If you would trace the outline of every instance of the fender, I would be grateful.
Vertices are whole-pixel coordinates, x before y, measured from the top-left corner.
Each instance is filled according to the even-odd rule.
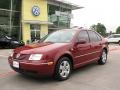
[[[75,60],[73,60],[73,56],[71,52],[72,51],[64,51],[64,50],[60,52],[56,54],[56,55],[54,60],[55,66],[57,62],[62,56],[67,55],[71,56],[73,61]]]

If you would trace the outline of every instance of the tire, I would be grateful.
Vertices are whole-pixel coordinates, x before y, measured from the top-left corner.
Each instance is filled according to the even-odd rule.
[[[118,43],[120,46],[120,41]]]
[[[72,69],[72,64],[69,58],[67,57],[63,57],[60,59],[59,60],[56,65],[54,76],[55,79],[61,81],[67,80],[70,76]]]
[[[105,49],[102,51],[102,53],[99,60],[98,59],[98,64],[101,65],[102,65],[106,64],[107,60],[107,53]]]

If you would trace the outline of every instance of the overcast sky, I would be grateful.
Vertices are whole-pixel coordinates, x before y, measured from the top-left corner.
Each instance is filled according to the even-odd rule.
[[[106,27],[108,32],[109,31],[115,31],[116,29],[120,24],[120,0],[66,0],[68,1],[76,4],[80,6],[82,6],[85,8],[73,11],[74,18],[72,20],[72,25],[79,26],[87,27],[87,28],[93,24],[100,23],[104,24]]]

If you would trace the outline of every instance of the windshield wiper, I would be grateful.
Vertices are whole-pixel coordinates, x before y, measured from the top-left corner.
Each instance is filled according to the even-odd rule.
[[[56,42],[47,41],[45,42],[43,43],[54,43]]]

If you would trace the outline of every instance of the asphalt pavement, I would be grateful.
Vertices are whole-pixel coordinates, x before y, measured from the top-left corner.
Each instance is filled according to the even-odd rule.
[[[60,82],[55,80],[51,78],[39,78],[25,77],[15,72],[9,67],[7,59],[8,56],[12,50],[0,50],[0,62],[1,60],[0,67],[0,90],[120,90],[120,53],[120,46],[116,45],[110,45],[110,49],[108,57],[108,63],[107,61],[106,65],[98,65],[95,63],[87,65],[81,68],[74,71],[69,79],[65,81]]]

